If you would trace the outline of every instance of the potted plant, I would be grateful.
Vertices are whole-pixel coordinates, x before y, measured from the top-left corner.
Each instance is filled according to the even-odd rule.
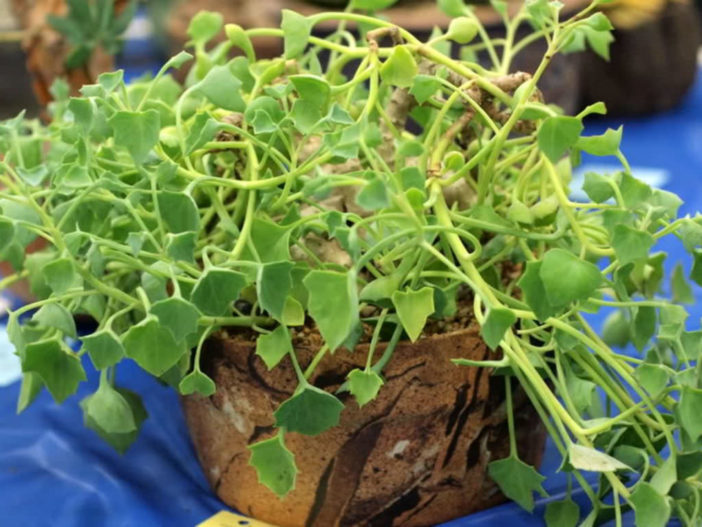
[[[691,280],[702,283],[702,225],[699,218],[677,218],[680,198],[635,179],[620,149],[621,130],[583,137],[583,117],[606,110],[597,104],[570,118],[542,102],[537,83],[555,54],[586,43],[604,55],[612,27],[594,3],[567,21],[559,21],[559,3],[533,0],[510,18],[506,40],[490,41],[469,8],[454,0],[439,3],[454,20],[446,32],[425,43],[391,23],[352,11],[304,16],[285,10],[280,28],[250,29],[228,24],[224,44],[207,45],[222,29],[219,15],[203,12],[190,25],[192,53],[180,52],[152,79],[125,85],[120,72],[104,74],[79,97],[57,99],[49,126],[17,118],[1,124],[0,250],[17,270],[1,287],[28,275],[39,300],[10,313],[7,329],[25,370],[18,409],[23,410],[44,386],[61,403],[86,379],[83,358],[100,370],[99,389],[81,402],[86,424],[121,451],[129,447],[146,415],[137,395],[119,387],[119,362],[128,359],[180,391],[196,449],[216,493],[238,510],[279,525],[431,525],[501,501],[500,492],[531,511],[543,480],[537,469],[546,430],[563,457],[562,469],[592,500],[592,511],[581,511],[569,495],[546,508],[548,525],[594,525],[633,510],[638,526],[663,526],[673,515],[687,525],[698,524],[702,433],[699,357],[702,333],[685,328],[690,286],[680,267],[673,273],[671,301],[662,296],[664,252],[651,252],[661,238],[679,238],[692,255]],[[568,185],[581,152],[618,157],[623,168],[616,175],[587,174],[585,203],[569,199]],[[524,20],[535,26],[532,39],[545,38],[548,50],[535,74],[510,73],[513,56],[526,44],[511,37]],[[314,25],[330,19],[356,22],[365,29],[362,42],[350,41],[343,29],[323,41],[310,35]],[[449,57],[449,41],[495,52],[491,68]],[[249,39],[272,35],[284,40],[284,57],[257,61]],[[74,314],[92,315],[98,325],[73,352],[65,337],[77,337]],[[588,323],[588,312],[611,310],[604,340]],[[183,89],[167,73],[195,59]],[[24,247],[38,236],[48,241],[47,249],[25,257]],[[638,352],[628,355],[615,348],[631,341]],[[351,77],[340,73],[351,62],[358,64]],[[600,474],[596,486],[585,472]]]

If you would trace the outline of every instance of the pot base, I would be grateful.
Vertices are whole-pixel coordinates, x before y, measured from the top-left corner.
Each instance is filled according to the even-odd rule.
[[[450,358],[481,360],[495,357],[482,341],[475,326],[467,330],[399,344],[384,372],[385,383],[377,399],[361,409],[347,393],[338,396],[346,405],[339,426],[313,438],[294,433],[286,433],[286,445],[294,453],[299,471],[296,487],[283,501],[257,482],[256,472],[249,464],[248,445],[273,435],[273,410],[295,390],[296,377],[288,358],[270,373],[255,354],[254,343],[236,339],[212,338],[206,348],[203,369],[219,386],[216,394],[208,398],[195,395],[183,398],[184,409],[198,455],[213,489],[225,503],[245,514],[282,527],[427,526],[454,519],[497,504],[505,499],[487,473],[487,464],[510,454],[504,399],[504,377],[491,377],[485,369],[454,366]],[[546,432],[522,391],[515,389],[515,412],[520,456],[527,464],[540,465]],[[364,366],[367,346],[361,346],[352,354],[342,349],[322,360],[312,381],[318,387],[334,392],[353,368]],[[301,364],[310,362],[317,349],[297,348]]]

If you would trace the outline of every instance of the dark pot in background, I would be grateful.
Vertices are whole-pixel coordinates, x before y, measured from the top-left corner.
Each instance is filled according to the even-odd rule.
[[[249,463],[248,445],[273,435],[273,410],[296,390],[296,376],[288,358],[270,373],[255,353],[255,343],[238,338],[216,337],[207,342],[202,368],[217,384],[217,393],[209,398],[194,395],[183,398],[184,411],[197,452],[209,482],[222,500],[238,511],[281,527],[384,526],[429,526],[496,505],[506,499],[486,473],[488,463],[509,455],[509,440],[504,402],[504,379],[480,368],[456,367],[449,359],[460,357],[482,360],[494,355],[481,340],[475,323],[469,329],[422,339],[416,343],[401,342],[384,372],[386,383],[377,399],[360,409],[349,393],[338,396],[346,403],[339,426],[315,437],[286,433],[286,445],[295,455],[299,472],[296,488],[283,501],[257,482],[257,475]],[[537,414],[520,389],[515,389],[515,409],[520,457],[528,463],[539,466],[544,448],[545,432]],[[353,354],[341,349],[322,360],[312,383],[334,393],[352,369],[365,366],[367,346],[361,344]],[[319,349],[316,345],[296,348],[303,367]]]
[[[611,47],[611,59],[608,63],[590,51],[582,55],[582,87],[585,104],[599,101],[605,102],[611,114],[645,114],[666,110],[678,104],[693,85],[698,69],[697,59],[700,42],[700,21],[697,9],[693,3],[672,1],[668,4],[659,17],[635,28],[615,30],[615,41]]]

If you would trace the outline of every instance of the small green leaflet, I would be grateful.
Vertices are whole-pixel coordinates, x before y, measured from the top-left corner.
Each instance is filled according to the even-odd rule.
[[[245,54],[248,61],[253,63],[255,60],[255,53],[252,42],[242,27],[236,24],[231,23],[225,25],[225,32],[229,41],[235,46],[241,49]]]
[[[208,397],[214,395],[216,391],[216,386],[213,380],[198,369],[195,369],[181,380],[179,384],[179,390],[182,395],[189,395],[195,393],[197,393],[204,397]]]
[[[356,400],[360,408],[375,398],[384,382],[382,378],[375,372],[371,370],[366,370],[354,369],[348,374],[349,390]]]
[[[22,378],[19,396],[16,410],[18,414],[22,412],[33,402],[40,392],[44,384],[41,378],[38,374],[31,372],[24,372]]]
[[[81,338],[84,347],[87,351],[96,369],[100,370],[112,366],[118,362],[125,356],[125,352],[121,342],[115,334],[110,330],[102,330]]]
[[[494,350],[498,347],[506,332],[517,320],[516,316],[511,310],[502,308],[490,308],[481,327],[481,335],[488,346]]]
[[[286,59],[295,58],[304,52],[309,40],[311,34],[312,24],[309,19],[291,10],[285,9],[282,12],[282,17],[281,28],[284,34],[284,51]]]
[[[150,313],[158,318],[161,325],[171,331],[176,343],[181,343],[190,335],[197,332],[200,313],[193,304],[179,297],[171,297],[155,303],[151,306]]]
[[[506,496],[516,502],[528,512],[532,512],[534,508],[534,502],[533,493],[537,492],[543,496],[547,495],[541,484],[546,479],[541,475],[531,466],[526,464],[514,456],[509,457],[501,460],[491,462],[488,466],[488,472],[491,478],[495,481]]]
[[[571,466],[577,469],[594,472],[613,472],[619,470],[633,470],[618,460],[604,453],[589,447],[571,443],[568,448],[568,460]]]
[[[447,15],[451,17],[457,17],[462,15],[465,13],[466,7],[463,0],[438,0],[438,6],[441,11]]]
[[[425,287],[419,290],[395,291],[392,295],[392,302],[405,331],[412,342],[416,341],[422,333],[427,319],[435,310],[433,289],[430,287]]]
[[[131,391],[120,388],[116,388],[116,390],[127,403],[130,407],[135,425],[135,430],[125,433],[109,433],[102,428],[100,423],[96,422],[86,410],[86,399],[80,402],[83,409],[85,426],[95,431],[101,438],[107,442],[120,453],[123,454],[136,439],[138,434],[138,429],[147,416],[147,412],[144,408],[139,396]]]
[[[584,151],[593,155],[602,156],[607,156],[616,155],[619,150],[623,131],[623,126],[616,130],[609,129],[603,134],[599,136],[584,136],[579,139],[577,143],[577,147]]]
[[[160,114],[155,110],[148,110],[144,112],[117,111],[108,122],[114,133],[115,145],[127,149],[136,163],[142,163],[147,157],[159,140],[160,124]]]
[[[155,316],[149,316],[137,325],[130,328],[122,337],[122,342],[127,356],[135,360],[143,369],[156,376],[161,375],[178,362],[187,351],[185,345],[176,342],[171,331],[161,324]]]
[[[259,268],[257,282],[257,293],[260,306],[279,321],[282,321],[287,296],[292,286],[291,272],[294,265],[292,262],[283,261],[264,264]]]
[[[194,253],[196,246],[196,232],[189,231],[180,233],[179,234],[167,233],[166,238],[166,250],[169,257],[176,261],[181,261],[189,263],[194,263]]]
[[[256,342],[256,355],[260,357],[264,362],[269,370],[273,369],[287,354],[293,352],[293,349],[289,333],[286,327],[281,325],[271,332],[266,334],[259,335]]]
[[[204,145],[209,141],[213,140],[219,128],[219,123],[215,120],[206,112],[199,112],[196,116],[188,132],[185,142],[185,154],[188,155]]]
[[[85,398],[81,403],[84,413],[102,430],[108,434],[125,434],[137,430],[137,425],[130,405],[120,393],[114,389],[106,379],[102,377],[98,390],[93,394]]]
[[[80,279],[75,271],[75,267],[72,261],[66,258],[62,258],[51,261],[42,267],[41,274],[48,285],[56,295],[60,295],[70,289],[80,284]]]
[[[684,270],[681,264],[678,264],[674,269],[671,279],[672,300],[676,303],[687,304],[693,304],[695,300],[693,292],[691,287],[687,281],[685,275]]]
[[[31,343],[26,346],[22,362],[22,368],[24,372],[32,372],[38,374],[55,400],[60,403],[75,392],[80,382],[86,380],[86,376],[79,359],[76,355],[67,351],[58,340],[52,339]]]
[[[678,479],[677,475],[676,456],[671,454],[658,468],[658,471],[654,474],[650,481],[651,486],[660,494],[664,496],[668,495],[672,487]]]
[[[630,339],[630,324],[620,309],[610,314],[605,321],[602,333],[603,340],[610,346],[623,348],[627,345]]]
[[[37,311],[31,319],[44,327],[57,329],[66,336],[73,338],[77,337],[75,321],[71,313],[61,304],[46,304]]]
[[[576,527],[580,519],[580,510],[578,505],[570,499],[567,499],[562,501],[555,501],[550,503],[546,506],[545,519],[547,527]]]
[[[280,405],[274,414],[276,427],[311,436],[317,435],[337,425],[344,406],[336,397],[322,390],[308,384],[303,386],[290,398]]]
[[[394,46],[392,53],[382,66],[380,72],[382,79],[386,82],[393,85],[404,88],[410,88],[413,84],[414,79],[418,72],[418,67],[412,54],[405,45]]]
[[[582,122],[578,119],[574,117],[555,117],[551,116],[544,120],[538,132],[538,143],[539,147],[550,160],[555,163],[561,159],[569,149],[577,143],[583,128]]]
[[[231,303],[237,299],[241,291],[247,282],[245,275],[237,272],[225,269],[212,268],[205,271],[196,284],[191,294],[191,301],[203,314],[214,316],[221,316],[231,311]]]
[[[626,206],[630,209],[635,209],[640,205],[644,203],[652,197],[653,191],[651,187],[645,183],[635,178],[631,175],[627,173],[621,173],[620,178],[619,185],[622,196]]]
[[[539,273],[549,302],[552,306],[564,306],[576,301],[584,301],[594,294],[597,289],[603,282],[603,278],[598,268],[591,263],[581,260],[574,254],[563,249],[552,249],[544,255]]]
[[[647,232],[638,230],[623,224],[615,225],[612,241],[612,247],[614,248],[617,258],[622,266],[628,263],[647,259],[650,250],[654,243],[653,237]]]
[[[427,75],[420,74],[415,76],[412,86],[409,93],[414,96],[417,102],[421,105],[430,99],[440,88],[441,84],[436,77]]]
[[[355,275],[351,272],[343,273],[332,271],[313,270],[304,278],[303,283],[309,294],[308,311],[316,323],[324,340],[332,352],[339,347],[346,339],[358,321],[358,304]]]
[[[688,386],[682,386],[680,400],[676,409],[676,419],[680,426],[688,435],[692,441],[697,441],[702,435],[702,421],[700,418],[700,408],[702,408],[702,390]]]
[[[479,28],[478,24],[474,19],[464,16],[462,16],[451,20],[446,36],[459,44],[468,44],[477,36]]]
[[[549,303],[546,295],[546,291],[540,275],[541,272],[542,262],[538,261],[527,262],[525,271],[519,281],[518,284],[522,291],[525,300],[539,320],[544,321],[554,314],[555,310]]]
[[[282,432],[278,433],[275,437],[258,442],[248,447],[251,453],[250,463],[256,470],[259,482],[264,485],[281,498],[294,489],[297,470],[293,454],[285,446]]]
[[[655,398],[664,390],[668,383],[669,379],[669,374],[663,366],[655,364],[643,363],[636,370],[636,377],[644,388],[651,396]]]
[[[671,512],[670,506],[666,498],[656,491],[652,485],[646,482],[642,481],[637,483],[634,492],[629,496],[635,512],[636,527],[665,527],[668,523]]]
[[[365,175],[368,181],[356,196],[356,201],[359,206],[366,210],[373,211],[382,209],[388,207],[390,202],[387,192],[387,186],[380,176],[371,172]]]
[[[591,200],[597,203],[603,203],[614,197],[614,190],[608,181],[608,177],[592,172],[585,173],[584,180],[583,189]]]
[[[235,112],[244,112],[246,108],[246,104],[242,98],[240,90],[242,86],[242,82],[234,74],[228,65],[219,65],[211,68],[200,82],[196,85],[196,89],[201,93],[213,104],[218,107]]]
[[[192,19],[187,29],[187,33],[193,44],[200,46],[204,45],[217,35],[222,28],[223,22],[223,18],[221,14],[210,11],[199,11]]]

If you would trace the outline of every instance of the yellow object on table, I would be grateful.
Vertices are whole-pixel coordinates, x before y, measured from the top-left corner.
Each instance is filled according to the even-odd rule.
[[[227,511],[220,511],[220,512],[209,518],[196,527],[275,527],[274,525],[250,518],[242,515]]]

